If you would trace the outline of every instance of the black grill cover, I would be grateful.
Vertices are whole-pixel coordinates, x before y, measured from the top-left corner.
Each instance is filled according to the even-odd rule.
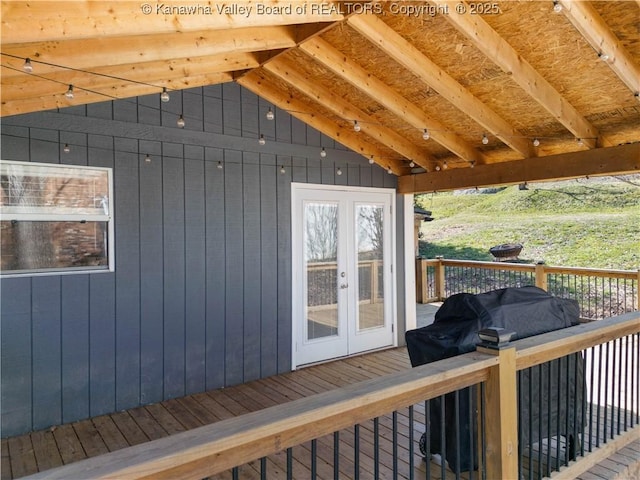
[[[516,332],[515,340],[579,324],[579,309],[576,301],[554,297],[535,285],[517,288],[507,288],[480,294],[461,293],[449,297],[436,312],[433,324],[415,330],[407,331],[405,337],[411,362],[414,367],[473,351],[479,340],[477,332],[488,327],[500,327]],[[575,431],[574,415],[568,413],[582,402],[582,388],[575,388],[583,383],[583,368],[581,356],[577,353],[564,361],[561,369],[557,363],[563,360],[555,360],[546,368],[522,372],[519,377],[519,400],[520,434],[525,443],[531,443],[547,436],[547,418],[561,418],[562,429],[552,428],[554,432],[570,433]],[[476,394],[474,388],[459,392],[459,416],[455,415],[455,393],[445,395],[445,422],[447,426],[460,424],[460,441],[456,439],[455,428],[446,428],[444,451],[441,445],[441,398],[430,401],[428,450],[432,453],[443,454],[452,469],[456,470],[460,460],[459,471],[467,471],[477,467],[477,449],[470,446],[477,440],[477,420],[470,421],[468,411],[476,412]],[[562,377],[562,386],[558,389],[558,375]],[[535,398],[529,395],[530,385]],[[544,405],[542,412],[538,405]]]

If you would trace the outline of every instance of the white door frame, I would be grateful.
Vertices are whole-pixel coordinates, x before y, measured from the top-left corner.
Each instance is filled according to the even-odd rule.
[[[397,259],[396,252],[396,218],[395,189],[385,188],[323,185],[292,182],[291,186],[292,244],[292,283],[291,287],[292,307],[292,316],[291,320],[292,330],[292,371],[299,366],[297,355],[297,344],[300,333],[300,319],[296,317],[302,309],[301,303],[303,299],[298,294],[301,282],[300,273],[297,268],[297,261],[303,254],[301,242],[297,242],[296,224],[302,217],[297,200],[300,192],[313,190],[327,192],[344,192],[352,194],[367,194],[376,193],[389,195],[391,206],[391,220],[389,226],[391,239],[389,260],[391,264],[390,279],[391,283],[390,314],[390,319],[392,327],[392,346],[397,346],[397,287],[396,274],[397,268],[395,264]]]

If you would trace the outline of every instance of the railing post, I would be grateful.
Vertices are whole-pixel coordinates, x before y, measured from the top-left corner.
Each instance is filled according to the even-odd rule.
[[[485,391],[486,459],[486,474],[489,479],[518,479],[518,451],[516,369],[516,348],[507,344],[497,348],[477,347],[478,351],[500,357],[497,366],[491,368],[486,384]]]
[[[545,261],[538,261],[535,266],[535,285],[540,288],[546,291],[548,290],[547,277],[545,266]]]
[[[636,299],[635,308],[636,310],[640,309],[640,267],[637,272],[636,281],[635,279],[636,287]]]
[[[426,268],[425,260],[419,257],[416,260],[416,301],[419,303],[427,303],[428,295],[427,287]]]
[[[445,300],[445,267],[443,263],[443,256],[436,256],[437,262],[435,265],[435,270],[434,274],[435,280],[435,295],[439,302]]]

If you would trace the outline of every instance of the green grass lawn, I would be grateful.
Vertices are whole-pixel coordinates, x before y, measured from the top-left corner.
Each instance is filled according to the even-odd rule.
[[[637,270],[640,266],[640,175],[623,177],[626,181],[613,178],[530,184],[527,190],[520,190],[515,186],[499,189],[431,194],[416,196],[416,204],[433,212],[434,221],[422,224],[421,230],[420,255],[429,258],[439,255],[452,259],[493,260],[488,248],[501,243],[521,243],[524,247],[519,257],[522,262],[533,263],[541,260],[550,265]]]

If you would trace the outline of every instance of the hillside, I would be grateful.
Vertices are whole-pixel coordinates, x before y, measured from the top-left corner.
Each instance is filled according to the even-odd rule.
[[[518,186],[502,188],[459,191],[416,196],[416,204],[433,212],[434,221],[422,224],[420,250],[422,256],[429,258],[439,255],[449,258],[493,261],[488,249],[500,243],[521,243],[524,247],[519,260],[528,263],[544,260],[547,264],[569,266],[634,270],[640,268],[640,175],[614,178],[583,179],[561,182],[528,184],[526,190],[520,190]]]

